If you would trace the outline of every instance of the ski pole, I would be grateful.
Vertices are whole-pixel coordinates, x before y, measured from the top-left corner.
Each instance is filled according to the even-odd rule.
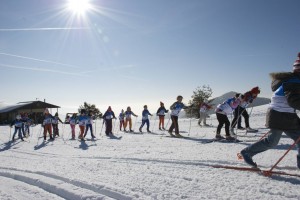
[[[188,136],[190,136],[191,125],[192,115],[192,109],[190,109],[190,120],[189,129]]]
[[[43,127],[41,123],[41,125],[40,132],[37,139],[37,142],[36,147],[38,145],[39,139],[42,132],[42,127]]]
[[[102,134],[103,125],[104,127],[105,120],[103,118],[103,121],[100,132],[100,138]]]
[[[288,153],[291,149],[293,149],[298,142],[300,142],[300,137],[298,137],[298,138],[289,148],[279,160],[275,163],[271,169],[267,171],[263,171],[263,175],[267,176],[271,176],[272,175],[272,171],[281,161]]]
[[[135,130],[137,121],[137,117],[135,117],[134,127],[133,125],[134,128],[132,129]]]
[[[10,141],[11,135],[11,131],[12,127],[10,125],[10,131],[9,140],[7,141]]]
[[[157,116],[156,114],[155,118],[152,130],[153,133],[155,125],[157,117]]]

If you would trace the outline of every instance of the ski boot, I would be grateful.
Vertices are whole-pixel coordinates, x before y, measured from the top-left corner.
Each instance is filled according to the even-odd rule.
[[[240,153],[240,154],[243,158],[246,163],[251,166],[255,168],[257,168],[257,164],[253,161],[251,156],[249,156],[249,154],[245,151],[247,150],[242,150]]]

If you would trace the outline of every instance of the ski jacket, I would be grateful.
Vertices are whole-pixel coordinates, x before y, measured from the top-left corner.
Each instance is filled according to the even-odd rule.
[[[108,120],[115,118],[116,118],[114,112],[112,111],[106,111],[102,117],[103,119]]]
[[[125,115],[125,113],[120,113],[119,115],[119,119],[120,121],[124,121]]]
[[[165,113],[168,113],[168,109],[167,111],[164,106],[162,106],[157,110],[156,114],[159,116],[165,116]]]
[[[148,115],[151,115],[152,116],[150,112],[146,109],[144,109],[142,113],[142,120],[147,120],[148,119]]]
[[[77,121],[77,117],[70,117],[69,122],[71,125],[76,125]]]
[[[216,109],[216,112],[222,114],[226,115],[231,114],[234,110],[240,103],[241,102],[239,98],[232,97],[232,98],[227,99],[226,101],[221,104],[218,105]]]
[[[87,116],[83,115],[80,115],[78,118],[78,122],[79,126],[85,126],[87,120]]]
[[[86,122],[86,126],[87,125],[93,124],[93,117],[91,116],[87,116]]]
[[[24,122],[20,119],[21,120],[16,119],[12,121],[10,125],[11,126],[15,125],[15,128],[19,128],[22,127],[23,123]]]
[[[54,116],[53,121],[52,119],[52,124],[58,124],[58,122],[59,122],[63,123],[59,117],[58,116]]]
[[[199,111],[203,113],[205,113],[210,109],[213,107],[203,102],[200,106],[200,110]]]
[[[135,116],[136,117],[138,116],[136,115],[131,111],[126,111],[125,114],[125,118],[127,119],[131,119],[131,115]]]
[[[174,103],[170,106],[171,112],[171,116],[179,116],[180,111],[183,109],[185,109],[189,107],[180,102],[176,102]]]
[[[285,73],[284,72],[280,73],[274,73],[270,74],[272,81],[271,87],[273,92],[269,106],[266,117],[266,127],[271,128],[283,130],[300,130],[300,120],[296,113],[295,108],[291,107],[289,104],[287,96],[288,92],[284,85],[288,83],[291,87],[295,89],[295,94],[300,94],[300,74],[288,72]],[[300,105],[300,100],[296,100],[294,104]]]
[[[43,120],[43,125],[45,125],[52,124],[52,120],[55,118],[50,114],[44,114],[43,118],[42,122]]]

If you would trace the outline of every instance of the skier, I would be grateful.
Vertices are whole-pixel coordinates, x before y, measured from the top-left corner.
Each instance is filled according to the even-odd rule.
[[[159,130],[165,130],[164,125],[165,112],[166,113],[168,113],[168,110],[165,109],[164,104],[163,102],[160,102],[160,106],[156,113],[159,117]]]
[[[81,109],[80,113],[82,114],[78,117],[78,122],[80,130],[80,134],[78,138],[79,139],[84,140],[84,134],[87,117],[86,115],[86,111],[85,109]]]
[[[207,115],[208,117],[207,111],[213,108],[212,107],[212,106],[208,104],[208,102],[209,101],[205,100],[200,104],[200,108],[199,111],[200,117],[198,123],[199,126],[201,126],[201,122],[203,121],[203,126],[210,126],[208,125],[207,125],[206,121]]]
[[[128,106],[126,111],[125,114],[125,119],[124,130],[126,131],[127,124],[129,123],[129,131],[132,132],[133,132],[132,127],[132,122],[131,115],[136,116],[134,117],[138,117],[138,115],[137,115],[132,112],[130,107]]]
[[[56,112],[54,117],[52,121],[53,134],[53,138],[56,138],[54,137],[59,136],[58,122],[59,122],[63,123],[61,119],[58,117],[58,113]]]
[[[73,113],[72,117],[69,117],[68,115],[68,120],[71,128],[72,138],[74,141],[75,137],[75,129],[77,122],[78,118],[77,117],[77,113]]]
[[[54,137],[52,137],[52,121],[54,118],[49,112],[48,108],[47,107],[44,111],[44,114],[42,118],[42,125],[44,128],[44,140],[46,140],[47,134],[48,131],[50,138],[50,140],[54,140]]]
[[[168,131],[169,134],[173,137],[183,137],[183,136],[179,134],[178,117],[181,110],[182,109],[186,109],[191,107],[194,105],[188,106],[187,106],[182,103],[183,98],[180,94],[178,97],[177,95],[177,101],[173,103],[170,107],[171,111],[171,117],[172,123]],[[175,128],[175,135],[172,134],[172,133]]]
[[[111,106],[109,106],[107,110],[102,117],[103,117],[103,120],[105,120],[106,129],[105,132],[107,136],[113,136],[112,129],[112,119],[116,119],[115,115],[111,108]]]
[[[92,128],[93,122],[93,116],[91,112],[90,111],[87,117],[86,123],[86,127],[85,131],[84,138],[86,137],[88,129],[90,129],[92,139],[96,138],[95,137],[93,133],[93,126]]]
[[[120,114],[119,115],[120,129],[121,132],[122,126],[125,132],[125,120],[124,122],[125,114],[123,109],[122,109]]]
[[[250,129],[249,120],[249,115],[246,109],[248,105],[252,103],[255,98],[257,97],[260,92],[260,91],[259,87],[254,87],[249,91],[241,95],[241,103],[234,111],[234,117],[232,121],[231,126],[230,133],[233,135],[235,135],[234,129],[237,123],[238,126],[236,127],[241,130],[242,130],[246,129],[242,127],[241,124],[241,115],[244,117],[245,121],[245,126],[247,131],[250,132],[256,132],[256,130],[251,128]]]
[[[30,136],[30,127],[33,121],[31,121],[33,120],[29,118],[28,113],[24,113],[24,118],[23,116],[22,120],[24,123],[24,131],[23,135],[26,137]]]
[[[235,140],[235,138],[231,136],[229,132],[230,122],[227,116],[227,115],[232,113],[235,108],[239,105],[241,100],[240,101],[239,95],[241,94],[237,94],[233,97],[228,99],[222,103],[218,105],[215,112],[216,112],[217,119],[219,123],[217,128],[216,135],[215,139],[225,139],[225,138],[221,136],[221,130],[224,124],[225,124],[225,128],[226,140]]]
[[[273,73],[270,74],[272,81],[271,88],[273,92],[270,105],[266,115],[266,127],[271,128],[267,136],[267,137],[243,149],[240,153],[244,159],[246,163],[254,167],[257,167],[257,165],[252,159],[253,156],[257,154],[265,151],[274,147],[278,144],[280,139],[283,132],[289,137],[295,141],[300,137],[300,119],[297,115],[296,110],[300,110],[300,100],[299,96],[300,92],[300,53],[298,53],[298,58],[293,65],[293,72],[289,72]],[[300,170],[300,142],[297,145],[298,150],[297,161],[297,166]]]
[[[147,132],[150,133],[152,132],[149,130],[149,124],[150,124],[149,120],[148,115],[152,116],[152,114],[148,111],[147,106],[148,105],[144,105],[144,109],[142,113],[142,123],[139,129],[139,130],[142,134],[142,129],[145,124],[147,125]]]
[[[12,123],[10,125],[11,128],[14,124],[15,128],[15,131],[13,135],[12,140],[13,141],[15,140],[15,136],[18,131],[19,140],[20,138],[23,142],[24,140],[22,136],[22,132],[21,132],[23,121],[21,119],[21,115],[18,114],[16,117],[16,119],[12,121]]]

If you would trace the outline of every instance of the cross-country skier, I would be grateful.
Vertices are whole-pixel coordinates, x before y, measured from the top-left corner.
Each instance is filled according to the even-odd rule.
[[[16,117],[16,119],[12,121],[11,125],[10,123],[11,128],[14,124],[15,127],[15,131],[13,135],[12,140],[13,141],[15,140],[15,136],[18,131],[19,140],[20,138],[23,142],[24,140],[22,136],[22,132],[21,132],[23,121],[21,119],[21,115],[18,114]]]
[[[72,138],[74,141],[75,137],[75,129],[77,122],[78,118],[77,117],[77,113],[73,113],[71,117],[67,116],[67,121],[69,122],[71,129]]]
[[[102,117],[103,117],[103,120],[105,120],[106,130],[105,129],[105,134],[108,136],[113,136],[112,129],[112,119],[116,119],[115,115],[111,108],[111,106],[109,106],[107,110]]]
[[[207,115],[208,110],[212,109],[212,106],[208,104],[208,102],[209,101],[205,100],[200,104],[200,108],[199,111],[200,117],[198,123],[199,126],[201,126],[201,122],[203,121],[203,126],[209,126],[206,122],[206,118],[208,117],[208,113]]]
[[[164,108],[164,103],[162,102],[160,102],[160,106],[156,113],[159,117],[159,130],[165,130],[164,124],[165,114],[166,113],[168,113],[168,109],[167,111],[165,107]]]
[[[126,111],[125,114],[125,121],[124,128],[126,132],[127,123],[128,124],[129,122],[129,131],[132,132],[133,132],[132,127],[132,122],[131,115],[136,116],[134,117],[138,117],[138,115],[137,115],[132,112],[130,107],[128,106]]]
[[[87,117],[86,115],[86,111],[85,109],[81,109],[80,113],[81,113],[79,117],[78,118],[78,123],[80,130],[80,134],[78,138],[82,140],[84,140],[84,134]]]
[[[44,111],[44,114],[42,118],[42,125],[44,128],[44,140],[46,140],[47,134],[48,131],[50,138],[50,140],[54,140],[54,137],[52,137],[52,121],[54,118],[49,112],[48,108],[47,107]]]
[[[234,117],[232,121],[231,126],[230,133],[233,135],[235,135],[234,129],[237,123],[238,127],[237,128],[242,130],[245,129],[241,125],[241,116],[243,116],[245,121],[245,125],[247,131],[250,132],[254,132],[255,130],[251,128],[250,129],[249,120],[249,115],[246,109],[248,105],[252,103],[255,98],[256,100],[256,98],[260,92],[260,91],[259,87],[254,87],[249,91],[241,95],[241,102],[239,106],[234,110]]]
[[[142,123],[139,129],[140,132],[142,132],[142,129],[145,124],[147,125],[147,132],[150,133],[152,132],[149,130],[149,124],[150,124],[149,120],[148,115],[152,116],[152,115],[148,110],[147,105],[144,105],[144,109],[142,113]]]
[[[58,117],[58,113],[56,112],[52,121],[53,135],[54,139],[56,136],[59,136],[58,122],[59,122],[63,123],[61,119]]]
[[[187,106],[182,103],[183,98],[180,94],[178,97],[177,95],[177,101],[173,103],[170,107],[171,111],[171,117],[172,123],[168,131],[168,132],[172,137],[176,136],[177,137],[183,137],[183,136],[179,134],[178,118],[179,114],[182,109],[186,109],[191,107],[194,105],[188,106]],[[172,133],[175,128],[175,135],[172,134]]]
[[[235,108],[239,105],[241,100],[239,99],[239,95],[241,94],[237,94],[233,97],[228,99],[222,103],[217,106],[216,110],[216,114],[218,122],[219,122],[216,133],[216,139],[224,139],[224,137],[222,137],[220,133],[223,126],[225,123],[225,128],[226,140],[235,140],[235,138],[231,136],[229,130],[230,126],[230,122],[227,116],[227,115],[232,113]]]
[[[123,109],[122,109],[120,114],[119,115],[120,128],[119,126],[121,132],[122,126],[125,132],[125,120],[124,122],[125,114]]]
[[[298,53],[298,57],[293,66],[293,72],[270,73],[272,80],[271,88],[273,92],[270,105],[266,115],[266,127],[271,128],[267,136],[267,137],[251,145],[244,149],[240,152],[246,163],[254,167],[257,167],[257,165],[252,159],[253,156],[257,154],[265,151],[274,147],[278,144],[280,139],[283,132],[289,137],[295,141],[300,137],[300,119],[297,115],[295,111],[300,109],[300,96],[299,98],[300,90],[300,53]],[[300,170],[300,142],[297,145],[298,150],[297,161],[297,166]]]
[[[90,131],[92,139],[96,138],[95,137],[93,133],[93,115],[90,111],[89,113],[86,120],[86,124],[84,138],[85,138],[89,129],[90,129]]]

